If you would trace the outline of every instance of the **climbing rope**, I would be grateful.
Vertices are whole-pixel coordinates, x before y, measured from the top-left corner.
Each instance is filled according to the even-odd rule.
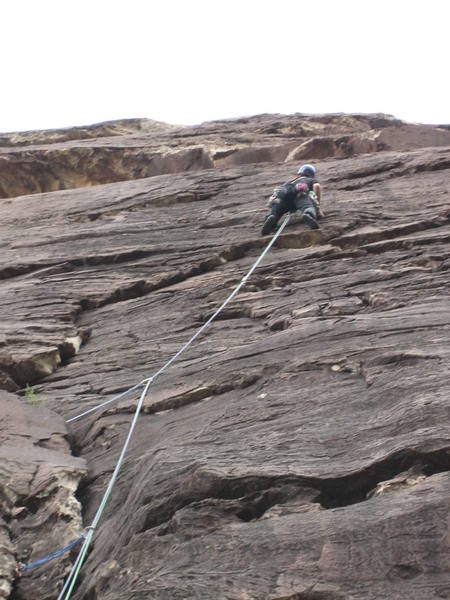
[[[279,228],[264,250],[234,290],[215,312],[193,336],[152,376],[114,398],[122,397],[129,392],[145,384],[144,388],[141,394],[123,447],[107,488],[88,531],[73,567],[59,595],[57,600],[69,600],[93,536],[113,488],[137,423],[139,415],[151,384],[162,373],[178,358],[211,323],[240,290],[264,258],[289,221],[291,215],[288,214]],[[70,422],[115,400],[111,399],[70,420]]]
[[[287,224],[292,214],[288,213],[285,219],[263,252],[246,275],[232,293],[208,320],[184,345],[158,372],[153,375],[153,381],[157,377],[171,365],[193,342],[209,325],[238,292],[247,281],[254,271],[259,265]],[[144,385],[149,380],[145,379],[121,393],[77,415],[72,417],[64,422],[71,423],[108,405],[117,401]]]
[[[87,410],[82,413],[75,416],[65,421],[66,423],[70,423],[75,421],[99,409],[120,399],[139,388],[144,384],[146,380],[144,380],[129,388],[123,392],[106,401]]]

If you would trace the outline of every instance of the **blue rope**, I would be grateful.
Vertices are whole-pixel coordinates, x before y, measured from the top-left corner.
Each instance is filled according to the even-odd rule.
[[[82,536],[76,540],[68,545],[34,562],[26,564],[19,563],[18,568],[18,572],[21,573],[25,572],[29,570],[46,564],[52,560],[59,557],[63,555],[84,541],[85,537]]]

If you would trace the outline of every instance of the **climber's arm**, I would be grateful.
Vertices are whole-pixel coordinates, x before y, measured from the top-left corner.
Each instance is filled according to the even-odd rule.
[[[317,212],[320,219],[321,218],[325,216],[323,212],[321,207],[322,191],[321,185],[318,183],[314,183],[313,186],[313,190],[316,196],[317,204],[318,204],[318,208]]]

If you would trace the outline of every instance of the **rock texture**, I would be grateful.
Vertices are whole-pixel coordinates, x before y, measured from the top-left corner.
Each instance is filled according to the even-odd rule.
[[[13,482],[14,502],[2,502],[3,594],[8,597],[14,560],[31,560],[68,542],[81,532],[73,493],[87,463],[88,470],[75,494],[83,508],[83,525],[89,525],[109,481],[136,406],[138,393],[69,426],[73,458],[69,457],[62,420],[101,402],[157,371],[201,325],[240,280],[268,241],[258,235],[271,189],[295,172],[297,157],[316,159],[326,214],[319,231],[308,230],[295,216],[248,284],[204,335],[152,386],[128,454],[83,570],[74,598],[236,599],[305,600],[437,599],[450,597],[448,516],[450,488],[448,407],[449,377],[449,164],[448,129],[408,125],[383,116],[268,116],[206,124],[196,128],[167,128],[157,123],[151,132],[129,133],[138,122],[108,125],[108,134],[75,142],[63,139],[67,133],[39,134],[39,150],[31,133],[15,140],[7,136],[1,159],[17,166],[14,176],[0,177],[5,195],[31,193],[1,200],[0,374],[9,418],[2,423],[0,489]],[[15,600],[37,596],[55,599],[69,561],[69,557],[21,577],[10,596]],[[150,154],[165,145],[181,154],[191,152],[194,138],[206,161],[151,177],[140,169],[138,146],[144,147],[142,165],[147,165]],[[29,480],[37,462],[52,473],[54,501],[41,506],[46,516],[16,515],[11,509],[38,495]],[[53,439],[60,457],[36,455],[36,441],[22,448],[23,473],[16,474],[10,447],[11,430],[29,439]],[[94,159],[89,164],[100,176],[78,173],[81,188],[69,190],[54,152],[64,154],[67,165],[76,163],[81,145]],[[113,136],[123,155],[132,147],[119,182],[93,185],[114,179],[103,153]],[[54,185],[38,187],[35,158],[40,151],[54,167]],[[23,395],[27,383],[46,405],[29,407]],[[20,411],[37,413],[45,434],[34,430]],[[375,141],[381,138],[398,149],[387,151]],[[376,146],[359,146],[365,134]],[[68,523],[64,513],[66,504],[74,509]],[[276,140],[264,154],[262,140]],[[58,538],[47,537],[49,522]]]

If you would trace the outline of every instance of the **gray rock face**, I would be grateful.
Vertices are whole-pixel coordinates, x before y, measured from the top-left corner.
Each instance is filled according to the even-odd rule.
[[[319,230],[311,231],[295,216],[247,285],[203,335],[152,385],[126,458],[83,569],[74,598],[237,599],[303,600],[434,599],[450,597],[448,550],[449,468],[449,188],[450,148],[445,146],[316,161],[326,215]],[[73,457],[69,456],[63,420],[84,411],[156,372],[200,327],[240,281],[269,240],[260,236],[266,200],[275,185],[290,178],[298,164],[268,162],[225,166],[146,178],[119,182],[1,200],[0,368],[3,388],[22,394],[27,383],[46,405],[30,407],[15,394],[3,393],[1,441],[0,491],[12,485],[14,500],[2,501],[1,548],[5,566],[0,573],[3,595],[8,598],[14,561],[36,559],[78,537],[82,529],[74,493],[87,463],[88,469],[75,495],[83,506],[83,526],[90,525],[111,476],[135,410],[138,392],[69,426]],[[70,561],[70,556],[21,577],[10,598],[56,598]],[[331,116],[297,119],[304,128],[327,127],[326,135],[340,135],[337,124],[358,136],[363,129],[405,127],[386,117]],[[256,127],[278,133],[287,123],[283,118],[266,116],[247,121],[207,123],[197,130],[226,140],[232,129],[251,137]],[[14,514],[26,501],[40,508],[37,514]],[[27,439],[20,452],[21,472],[17,474],[17,439]],[[23,412],[40,415],[39,432]],[[179,144],[179,131],[161,133]],[[68,523],[63,506],[72,506]]]

